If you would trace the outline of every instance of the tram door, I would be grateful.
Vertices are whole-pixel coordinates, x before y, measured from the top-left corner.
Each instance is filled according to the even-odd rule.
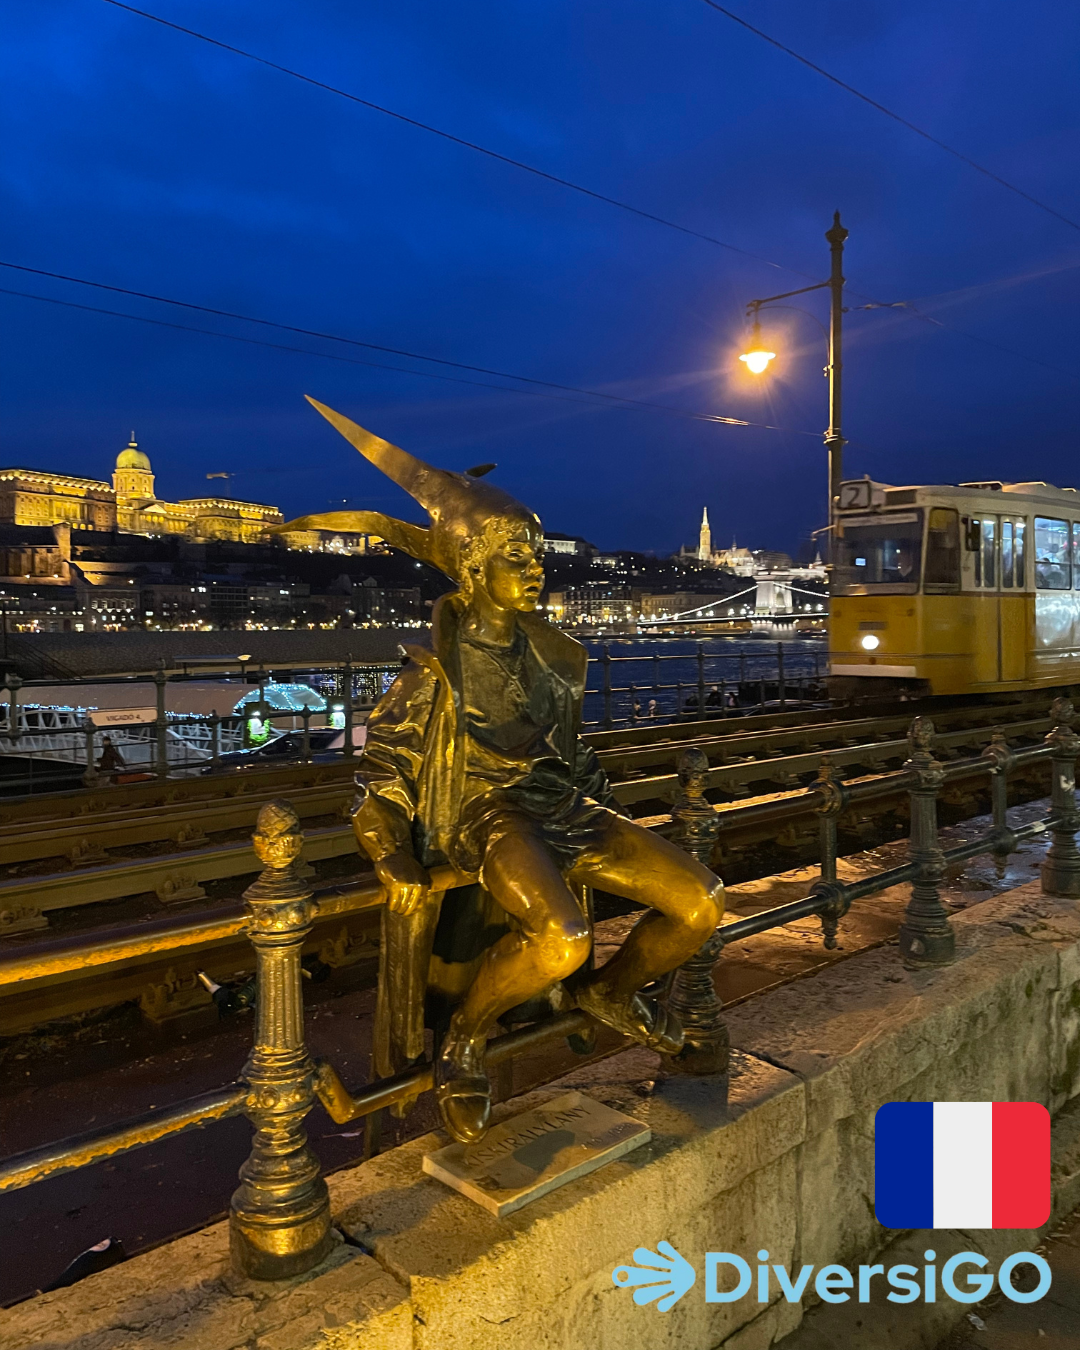
[[[1027,635],[1026,582],[1026,533],[1024,516],[999,516],[999,630],[1000,678],[1007,682],[1024,680],[1026,674]]]
[[[972,518],[970,524],[976,588],[978,592],[974,607],[974,678],[977,683],[997,683],[1000,679],[1000,620],[998,599],[999,547],[999,519],[996,515]]]
[[[1025,612],[1023,596],[1026,578],[1026,556],[1025,519],[1019,516],[994,515],[971,518],[969,546],[974,554],[974,581],[978,592],[974,617],[974,665],[976,682],[983,683],[1023,680],[1025,673]]]

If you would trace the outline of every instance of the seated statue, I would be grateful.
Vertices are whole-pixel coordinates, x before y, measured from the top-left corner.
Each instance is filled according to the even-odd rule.
[[[447,1132],[462,1143],[477,1141],[488,1128],[492,1093],[484,1062],[487,1036],[495,1023],[527,1020],[529,1007],[580,1008],[608,1027],[664,1054],[678,1054],[684,1034],[671,1010],[638,992],[683,963],[711,936],[723,913],[723,886],[715,875],[675,845],[622,814],[595,754],[578,736],[588,657],[584,647],[536,614],[544,582],[541,523],[531,511],[480,477],[494,465],[460,474],[436,469],[317,402],[309,400],[358,451],[421,504],[430,519],[426,528],[367,511],[337,512],[294,520],[279,530],[330,529],[373,533],[417,559],[435,566],[460,587],[435,604],[431,647],[407,647],[408,662],[369,719],[352,819],[357,838],[386,889],[375,1035],[375,1069],[382,1076],[401,1071],[424,1056],[425,1007],[436,993],[447,1009],[434,1066],[436,1097]],[[595,885],[648,908],[615,955],[597,970],[589,967],[593,936],[584,894]],[[480,885],[442,895],[432,893],[428,867],[447,863],[478,879]]]

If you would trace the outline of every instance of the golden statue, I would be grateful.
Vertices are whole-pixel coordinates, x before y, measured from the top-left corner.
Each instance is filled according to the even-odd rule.
[[[387,891],[375,1031],[375,1070],[381,1077],[399,1072],[424,1055],[425,1003],[441,1001],[448,1012],[434,1067],[437,1101],[448,1133],[466,1144],[482,1137],[488,1125],[492,1092],[485,1070],[485,1041],[494,1023],[530,1020],[541,1006],[556,1011],[576,1004],[599,1021],[662,1053],[676,1054],[684,1035],[672,1011],[638,991],[680,966],[711,936],[723,913],[723,885],[712,872],[681,849],[622,815],[595,754],[578,736],[588,657],[583,646],[535,614],[543,586],[541,522],[507,493],[479,479],[492,465],[462,474],[435,469],[314,400],[308,400],[352,445],[427,510],[427,528],[368,511],[330,513],[291,521],[282,530],[325,529],[372,532],[419,560],[434,565],[460,586],[435,605],[431,648],[408,647],[409,662],[371,715],[356,778],[359,794],[352,817],[356,837]],[[583,895],[594,884],[649,908],[616,954],[598,970],[587,969],[593,934]],[[446,862],[479,879],[479,885],[433,896],[427,867]],[[579,971],[571,996],[562,984]]]

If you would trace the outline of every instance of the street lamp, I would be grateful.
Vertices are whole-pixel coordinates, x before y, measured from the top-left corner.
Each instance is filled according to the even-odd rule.
[[[799,295],[826,288],[831,290],[830,325],[828,336],[829,422],[824,438],[828,454],[828,518],[831,525],[833,505],[838,495],[843,472],[842,461],[845,440],[841,431],[841,394],[842,364],[841,349],[844,277],[842,271],[843,248],[849,232],[841,225],[839,211],[836,211],[832,227],[825,234],[831,253],[831,271],[829,280],[796,290],[752,301],[747,306],[747,315],[754,320],[749,347],[739,358],[754,375],[763,374],[775,355],[761,336],[759,318],[760,309],[764,306]]]
[[[760,325],[756,317],[747,350],[739,356],[739,360],[745,363],[749,371],[756,375],[764,373],[772,359],[775,359],[776,353],[768,349],[761,335]]]

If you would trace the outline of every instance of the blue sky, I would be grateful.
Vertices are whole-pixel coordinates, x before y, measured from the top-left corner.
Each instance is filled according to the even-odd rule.
[[[348,501],[407,513],[409,505],[302,402],[307,392],[447,468],[496,459],[499,481],[540,512],[550,529],[584,534],[604,546],[669,550],[692,538],[706,503],[718,537],[790,550],[824,519],[822,332],[804,312],[777,309],[767,323],[782,357],[769,384],[750,383],[737,364],[746,301],[827,275],[825,231],[838,207],[848,228],[849,303],[910,300],[944,328],[896,310],[852,311],[846,332],[847,471],[899,482],[1031,477],[1076,485],[1077,352],[1080,347],[1080,233],[951,158],[695,0],[390,2],[145,0],[153,12],[782,264],[785,271],[644,221],[95,0],[44,0],[5,11],[1,29],[0,259],[485,367],[783,428],[744,428],[426,378],[438,368],[0,269],[1,287],[308,348],[305,356],[0,295],[0,461],[104,477],[132,427],[153,461],[162,497],[201,495],[209,472],[233,472],[234,495],[279,503],[289,516]],[[1001,3],[764,0],[736,12],[1073,219],[1080,220],[1075,73],[1080,46],[1080,10],[1036,0],[1021,9]],[[328,360],[314,353],[333,352],[405,367],[411,374]],[[796,301],[824,321],[824,299]]]

